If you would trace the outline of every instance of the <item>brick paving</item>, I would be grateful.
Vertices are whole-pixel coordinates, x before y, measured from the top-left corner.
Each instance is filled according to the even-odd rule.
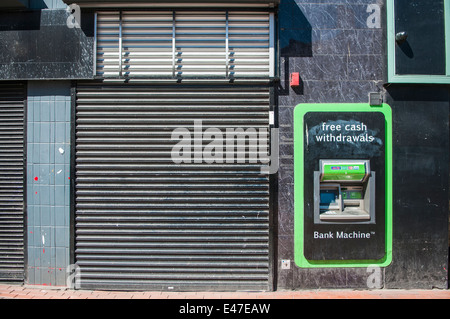
[[[136,292],[102,291],[72,290],[62,287],[28,286],[0,284],[0,299],[198,299],[282,299],[450,299],[450,290],[435,289],[429,290],[403,290],[391,289],[369,290],[334,289],[326,290],[321,289],[315,290],[280,291],[272,292],[168,292],[154,291]]]

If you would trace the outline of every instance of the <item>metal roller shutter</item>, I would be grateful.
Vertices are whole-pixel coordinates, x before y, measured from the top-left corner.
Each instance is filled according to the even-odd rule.
[[[187,128],[192,134],[192,144],[200,142],[194,135],[194,120],[202,120],[202,132],[213,127],[225,132],[226,128],[252,128],[268,132],[269,124],[269,89],[265,87],[204,87],[183,85],[175,87],[123,85],[80,84],[77,89],[76,122],[76,178],[75,182],[76,192],[75,222],[76,236],[75,258],[80,270],[81,288],[110,289],[239,290],[237,289],[270,290],[269,229],[269,176],[261,173],[261,162],[252,163],[248,159],[243,163],[185,163],[175,164],[171,156],[171,150],[180,140],[172,140],[172,131],[177,128]],[[212,140],[201,140],[204,147]]]
[[[0,282],[5,281],[12,282],[17,281],[22,282],[24,278],[24,103],[25,89],[23,85],[2,83],[0,86]]]

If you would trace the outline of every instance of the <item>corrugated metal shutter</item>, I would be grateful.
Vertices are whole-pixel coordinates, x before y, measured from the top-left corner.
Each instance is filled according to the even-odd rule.
[[[24,277],[24,103],[25,89],[23,85],[14,83],[14,84],[1,83],[0,86],[0,281],[23,281]]]
[[[194,138],[194,120],[202,120],[202,131],[214,127],[225,133],[226,128],[253,128],[268,133],[269,121],[269,89],[265,87],[216,87],[180,86],[176,87],[121,85],[80,85],[77,91],[76,122],[76,199],[75,216],[76,238],[75,259],[80,268],[81,288],[148,289],[204,290],[269,289],[269,176],[261,173],[261,162],[252,163],[248,160],[244,163],[173,163],[171,151],[180,140],[172,140],[172,131],[177,128],[188,128],[192,134],[192,146],[200,140]],[[203,147],[212,141],[204,140]]]
[[[97,13],[96,36],[97,52],[96,75],[102,77],[115,77],[134,78],[138,77],[175,78],[179,79],[192,78],[223,78],[228,79],[269,78],[274,76],[274,14],[266,11],[216,11],[120,11],[115,12],[103,11]]]

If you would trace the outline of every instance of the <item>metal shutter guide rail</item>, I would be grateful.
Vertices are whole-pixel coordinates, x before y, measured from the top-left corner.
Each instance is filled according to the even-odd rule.
[[[138,11],[100,11],[96,12],[95,37],[97,58],[94,65],[96,79],[119,79],[126,82],[144,80],[188,82],[197,82],[213,80],[217,82],[253,81],[266,82],[274,80],[274,48],[275,20],[273,12],[255,10],[251,11],[227,10],[211,10],[209,11],[170,10]]]

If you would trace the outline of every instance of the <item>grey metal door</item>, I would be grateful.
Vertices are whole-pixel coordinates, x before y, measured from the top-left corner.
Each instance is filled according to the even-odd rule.
[[[262,161],[210,161],[203,150],[214,139],[220,143],[219,135],[223,133],[223,143],[230,139],[225,130],[240,128],[248,132],[269,130],[269,88],[259,86],[171,86],[78,84],[76,97],[75,160],[75,259],[78,266],[81,288],[94,289],[221,290],[270,290],[269,225],[269,175],[261,173]],[[192,161],[177,163],[172,152],[180,140],[173,138],[175,129],[180,129],[185,138],[191,138]],[[196,136],[196,130],[204,133],[210,129],[217,134],[208,138]]]
[[[24,278],[24,159],[24,114],[25,88],[22,84],[12,83],[1,83],[0,86],[0,282],[22,282]]]

